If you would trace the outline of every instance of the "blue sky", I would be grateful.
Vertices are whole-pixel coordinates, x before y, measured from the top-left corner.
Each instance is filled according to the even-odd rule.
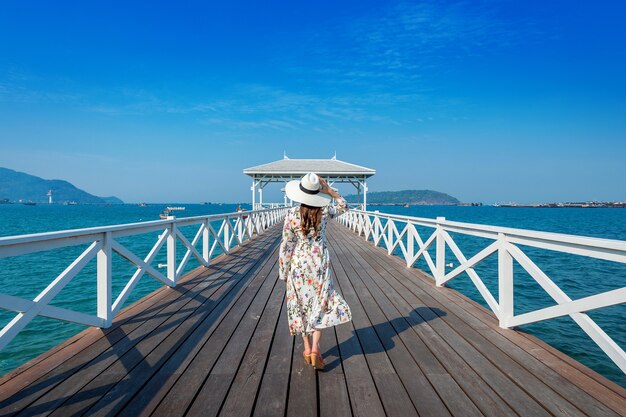
[[[377,169],[369,190],[433,189],[446,192],[464,201],[499,201],[626,200],[626,3],[619,1],[461,1],[387,2],[361,1],[299,2],[134,2],[98,1],[54,2],[4,1],[0,15],[0,165],[48,178],[61,178],[97,195],[115,195],[127,201],[249,201],[249,183],[241,169],[281,158],[284,150],[291,158],[328,158],[336,151],[339,159]],[[266,190],[266,199],[280,200],[278,185]]]

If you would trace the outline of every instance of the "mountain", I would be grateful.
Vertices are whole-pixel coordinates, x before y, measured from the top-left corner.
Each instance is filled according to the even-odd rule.
[[[8,199],[14,202],[21,201],[29,201],[41,203],[45,203],[48,201],[47,192],[52,189],[54,203],[63,203],[73,201],[80,204],[119,204],[123,203],[118,197],[99,197],[88,193],[63,180],[48,180],[35,176],[5,168],[0,167],[0,199]]]
[[[407,203],[411,205],[455,205],[460,204],[459,200],[447,194],[436,191],[428,190],[404,190],[400,191],[393,191],[371,192],[367,192],[367,204],[403,204]],[[344,196],[349,203],[358,203],[362,202],[362,195],[352,195]]]
[[[120,199],[114,196],[109,196],[107,197],[98,197],[101,198],[105,203],[110,204],[124,204],[124,202]]]

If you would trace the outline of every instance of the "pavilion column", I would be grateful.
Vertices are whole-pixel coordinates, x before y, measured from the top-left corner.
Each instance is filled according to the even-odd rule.
[[[262,209],[263,201],[263,188],[262,184],[259,184],[259,201],[260,209]]]
[[[253,177],[251,189],[252,193],[252,210],[255,210],[256,198],[255,191],[256,193],[256,182],[254,178],[255,177]]]
[[[368,188],[367,187],[366,180],[364,177],[363,184],[363,210],[366,211],[367,209],[367,192]]]
[[[287,183],[285,183],[285,188],[283,188],[284,196],[284,205],[285,207],[288,206],[288,198],[286,192],[286,187]]]

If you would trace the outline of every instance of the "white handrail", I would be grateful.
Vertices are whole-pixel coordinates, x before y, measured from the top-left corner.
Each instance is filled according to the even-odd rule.
[[[0,292],[0,308],[18,313],[0,332],[0,351],[31,321],[38,315],[85,325],[105,328],[110,326],[115,315],[119,312],[140,279],[146,273],[166,285],[174,287],[191,257],[195,257],[201,265],[208,267],[218,246],[225,253],[285,218],[286,207],[182,218],[169,217],[163,220],[14,236],[0,238],[0,259],[65,247],[88,244],[88,248],[79,256],[32,301]],[[49,305],[54,298],[93,258],[97,258],[97,312],[96,316]],[[116,299],[112,301],[112,256],[115,252],[138,268]],[[142,259],[114,239],[121,237],[144,234],[156,231],[163,231],[146,257]],[[151,265],[164,244],[167,248],[167,273],[163,274]],[[201,225],[191,242],[178,230],[181,226]],[[176,248],[178,241],[187,249],[181,261],[177,263]],[[210,223],[222,220],[217,232]],[[195,247],[202,241],[202,253]]]
[[[412,267],[422,256],[428,266],[437,286],[441,286],[464,273],[468,275],[499,321],[500,327],[509,328],[569,315],[582,329],[615,363],[626,374],[626,353],[585,313],[591,310],[626,303],[626,286],[577,300],[571,300],[522,250],[518,245],[522,245],[616,262],[626,264],[626,241],[596,238],[494,226],[448,221],[441,217],[432,219],[358,210],[349,210],[338,219],[341,223],[377,246],[383,242],[390,255],[399,247],[408,267]],[[556,305],[517,315],[514,314],[513,259],[555,300]],[[475,266],[497,253],[498,259],[498,300],[493,296],[475,270]],[[468,260],[449,233],[456,233],[490,239],[494,241]],[[450,249],[460,263],[458,267],[446,273],[446,246]],[[415,225],[435,229],[427,239],[422,239]],[[435,258],[434,263],[428,249],[435,244]]]

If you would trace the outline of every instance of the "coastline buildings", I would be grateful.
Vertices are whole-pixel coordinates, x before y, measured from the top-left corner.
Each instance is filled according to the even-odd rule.
[[[524,204],[520,204],[512,202],[510,203],[496,203],[492,206],[497,207],[522,208],[626,208],[626,201],[622,202],[607,202],[591,201],[589,202],[554,202],[546,203]]]

